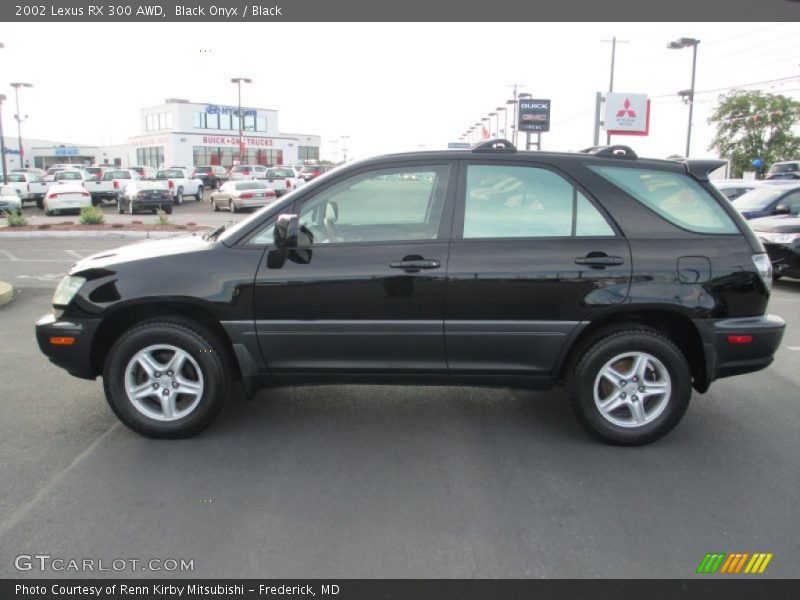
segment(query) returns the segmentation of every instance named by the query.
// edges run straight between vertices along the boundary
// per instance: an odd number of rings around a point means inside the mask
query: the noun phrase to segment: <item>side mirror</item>
[[[778,203],[773,210],[773,214],[776,215],[791,214],[791,209],[789,205],[782,203]]]
[[[289,214],[283,214],[278,217],[274,229],[274,237],[275,245],[279,248],[292,248],[297,246],[298,237],[299,219],[297,215]]]

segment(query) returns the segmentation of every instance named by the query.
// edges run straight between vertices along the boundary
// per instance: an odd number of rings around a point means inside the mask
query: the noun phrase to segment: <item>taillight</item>
[[[81,196],[84,197],[89,197],[91,193],[83,191],[85,192],[81,192]]]
[[[174,181],[170,180],[168,182],[168,186],[170,189],[174,189],[175,186]]]
[[[242,199],[249,199],[253,198],[253,194],[251,193],[244,193],[239,197]]]
[[[286,183],[286,187],[287,189],[291,189],[292,185],[292,183],[290,179],[288,177],[285,182]]]
[[[119,189],[119,184],[118,180],[114,180],[113,183],[113,188],[115,189]]]
[[[729,335],[726,340],[731,344],[745,344],[750,343],[754,340],[752,335]]]

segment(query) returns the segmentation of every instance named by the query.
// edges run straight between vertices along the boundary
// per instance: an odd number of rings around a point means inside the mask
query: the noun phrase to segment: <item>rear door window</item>
[[[589,165],[588,168],[618,187],[664,219],[677,226],[696,233],[726,234],[738,233],[738,229],[725,210],[718,204],[717,200],[698,183],[688,176],[680,173],[646,169]]]

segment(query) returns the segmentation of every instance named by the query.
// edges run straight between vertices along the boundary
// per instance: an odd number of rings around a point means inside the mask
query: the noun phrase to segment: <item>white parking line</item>
[[[14,261],[19,261],[20,259],[7,250],[0,249],[0,253],[6,256],[7,260]]]
[[[798,351],[800,351],[800,346],[787,346],[786,348],[789,350]]]
[[[83,259],[86,256],[74,250],[69,250],[65,249],[64,252],[70,255],[79,260]]]

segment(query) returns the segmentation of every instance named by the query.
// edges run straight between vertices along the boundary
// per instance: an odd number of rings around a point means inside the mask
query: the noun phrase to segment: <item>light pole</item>
[[[614,84],[615,62],[616,45],[619,43],[628,43],[627,40],[618,40],[615,35],[611,40],[601,40],[601,42],[606,43],[611,43],[612,50],[611,59],[610,78],[609,89],[609,93],[614,92]],[[611,134],[607,133],[607,144],[610,144]]]
[[[341,137],[342,145],[343,159],[343,163],[347,163],[347,155],[348,147],[347,149],[348,141],[350,136],[346,135],[342,135]]]
[[[696,63],[697,55],[697,47],[700,42],[698,39],[684,37],[672,42],[667,45],[667,49],[681,49],[689,47],[693,48],[692,72],[691,79],[691,86],[687,96],[685,93],[678,94],[688,98],[689,111],[686,144],[686,158],[689,158],[690,150],[693,109],[695,86]]]
[[[502,107],[497,107],[496,111],[498,112],[498,116],[501,111],[504,113],[504,121],[503,138],[507,138],[507,116],[508,118],[507,112],[507,108],[504,106],[500,106]],[[498,137],[502,137],[498,133]]]
[[[517,97],[519,101],[526,99],[531,99],[533,94],[527,93],[519,93]],[[526,131],[526,144],[525,149],[530,151],[530,131]]]
[[[20,164],[20,168],[25,168],[23,143],[21,135],[21,122],[27,119],[29,115],[21,116],[19,106],[19,96],[18,91],[20,87],[31,88],[34,86],[30,83],[16,82],[9,83],[15,90],[16,111],[15,118],[17,122]]]
[[[243,133],[243,120],[241,96],[241,83],[251,83],[252,79],[239,77],[240,78],[231,78],[231,82],[237,84],[238,88],[238,106],[237,113],[239,120],[239,161],[241,165],[243,162],[244,148]]]
[[[2,124],[2,107],[3,103],[6,99],[6,96],[4,94],[0,94],[0,154],[2,154],[2,171],[3,183],[4,185],[8,183],[7,177],[6,158],[6,151],[5,142]]]
[[[507,107],[513,105],[513,116],[511,130],[512,128],[512,134],[509,139],[516,145],[515,139],[517,127],[516,118],[517,120],[517,103],[516,99],[506,101]]]
[[[494,135],[491,135],[491,137],[495,138],[499,137],[499,131],[498,133],[499,125],[499,117],[498,113],[494,112],[492,112],[488,115],[491,121],[491,117],[495,117],[495,124]],[[490,125],[490,135],[491,133],[491,123]]]

